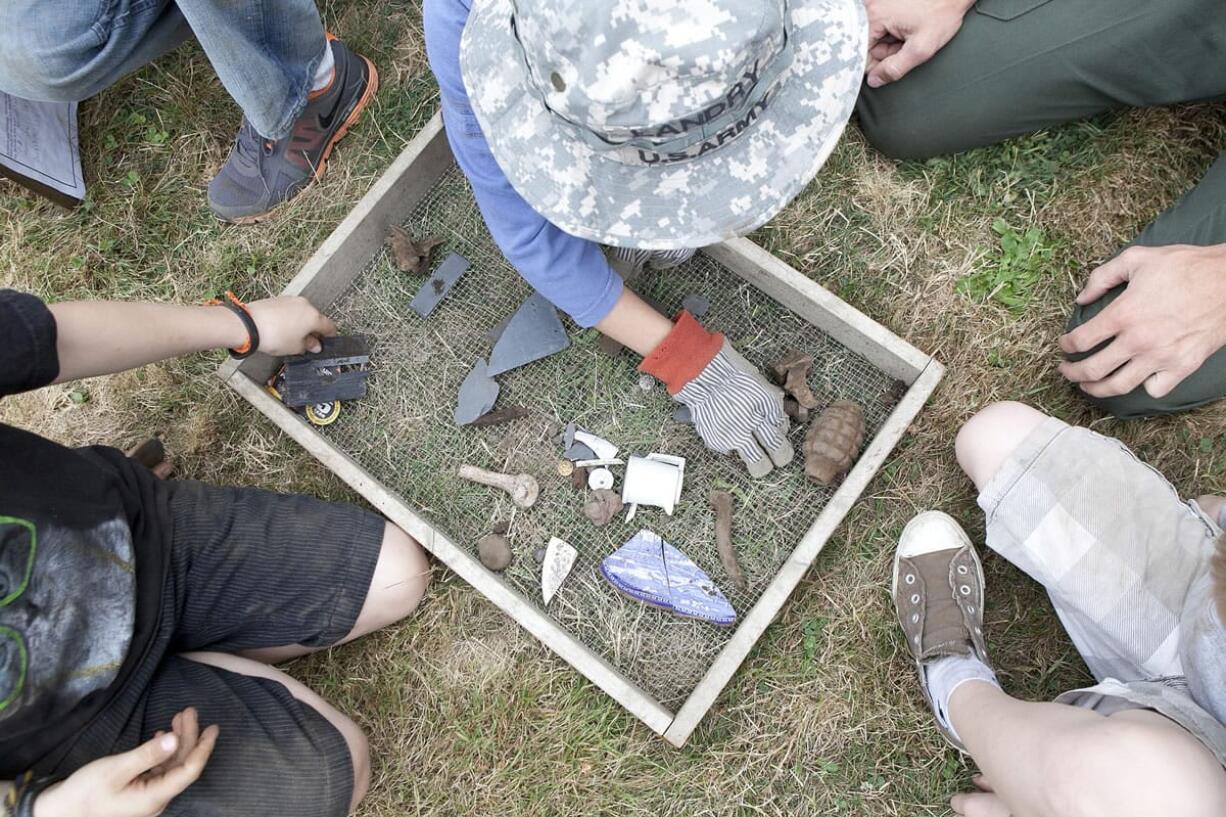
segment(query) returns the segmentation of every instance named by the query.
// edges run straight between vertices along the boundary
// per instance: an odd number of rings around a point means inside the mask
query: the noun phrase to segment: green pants
[[[961,32],[935,57],[898,82],[876,90],[865,87],[857,106],[861,126],[868,139],[888,156],[905,159],[919,159],[995,143],[1008,138],[1126,106],[1151,106],[1226,98],[1226,2],[1222,0],[980,0],[966,16]],[[1226,153],[1221,155],[1200,182],[1136,237],[1134,243],[1149,245],[1226,243]],[[1166,397],[1154,400],[1141,387],[1127,395],[1094,401],[1120,418],[1181,411],[1226,396],[1226,351],[1223,347]],[[1087,307],[1074,307],[1070,328],[1090,319],[1122,292],[1121,286]]]

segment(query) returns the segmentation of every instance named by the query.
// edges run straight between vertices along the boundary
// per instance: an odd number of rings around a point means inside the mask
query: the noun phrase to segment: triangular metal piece
[[[512,317],[494,347],[490,359],[488,374],[494,376],[566,349],[570,343],[555,307],[537,292],[523,303]]]
[[[508,316],[486,332],[483,336],[490,344],[496,344],[501,337],[512,317]]]
[[[461,385],[453,418],[458,425],[468,425],[489,412],[497,400],[500,389],[500,385],[489,376],[486,361],[479,359]]]
[[[459,279],[470,266],[469,260],[455,253],[450,253],[425,282],[410,304],[410,308],[423,318],[428,317],[449,292]]]

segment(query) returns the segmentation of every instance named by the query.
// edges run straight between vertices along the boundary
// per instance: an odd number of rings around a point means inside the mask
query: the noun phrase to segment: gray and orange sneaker
[[[927,511],[916,516],[903,529],[895,556],[892,588],[896,612],[918,672],[922,691],[936,718],[939,729],[949,742],[960,751],[967,751],[949,723],[944,701],[930,689],[929,671],[943,658],[959,656],[975,659],[995,682],[988,659],[983,633],[984,574],[978,555],[968,536],[953,518],[939,511]]]
[[[378,74],[371,61],[355,53],[329,34],[335,66],[332,82],[322,90],[312,93],[302,113],[294,123],[289,137],[274,142],[261,137],[244,117],[229,158],[207,189],[209,205],[216,216],[225,222],[254,223],[268,217],[274,209],[290,199],[325,172],[327,161],[335,145],[355,122],[378,88]]]

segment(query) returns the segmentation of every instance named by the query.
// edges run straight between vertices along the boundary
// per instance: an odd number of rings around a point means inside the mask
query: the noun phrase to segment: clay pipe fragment
[[[716,543],[721,562],[730,581],[739,589],[744,590],[746,586],[746,580],[735,554],[731,536],[732,516],[732,497],[729,492],[721,490],[713,490],[710,495],[710,502],[716,517]]]
[[[510,475],[485,470],[465,464],[459,467],[458,474],[461,478],[481,484],[500,489],[508,493],[515,504],[522,508],[530,508],[537,500],[539,493],[539,486],[536,480],[528,474]]]

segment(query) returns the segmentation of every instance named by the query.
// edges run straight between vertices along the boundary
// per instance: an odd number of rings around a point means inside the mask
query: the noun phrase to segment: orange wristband
[[[723,334],[709,332],[686,310],[682,310],[678,315],[673,329],[642,362],[638,370],[656,377],[664,383],[670,394],[674,395],[703,371],[720,350],[724,341]]]
[[[212,299],[205,301],[206,305],[222,306],[230,310],[243,322],[248,334],[248,340],[240,346],[230,349],[231,356],[237,359],[242,359],[250,356],[259,346],[259,335],[258,328],[246,304],[239,299],[232,291],[225,291],[226,300]]]

